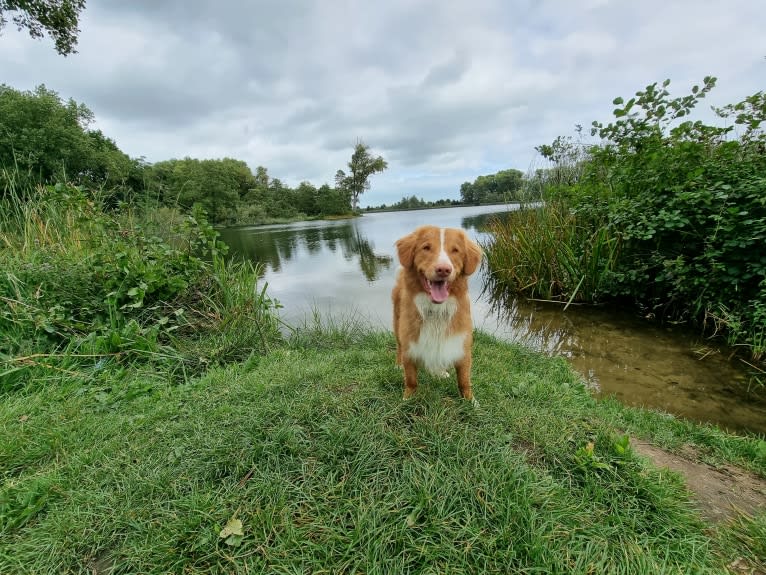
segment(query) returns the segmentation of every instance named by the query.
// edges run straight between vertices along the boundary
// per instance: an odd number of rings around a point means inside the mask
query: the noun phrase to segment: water
[[[519,342],[547,353],[566,356],[596,394],[613,395],[625,404],[654,408],[691,419],[716,423],[732,431],[766,432],[766,390],[748,390],[749,375],[739,361],[714,352],[701,359],[708,343],[686,329],[659,326],[624,313],[586,306],[572,306],[565,312],[560,305],[516,300],[501,306],[483,294],[484,270],[473,275],[470,282],[475,326],[509,341]],[[505,217],[514,207],[487,206],[368,214],[352,220],[302,222],[284,225],[222,229],[222,238],[231,248],[231,254],[262,262],[269,295],[283,303],[282,318],[289,323],[299,323],[316,309],[322,314],[346,317],[360,316],[370,323],[391,329],[391,296],[397,265],[394,242],[419,225],[426,224],[464,228],[476,241],[486,241],[484,226],[490,217]]]

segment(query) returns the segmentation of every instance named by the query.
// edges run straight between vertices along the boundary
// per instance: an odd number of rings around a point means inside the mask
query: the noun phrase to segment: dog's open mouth
[[[421,279],[423,287],[430,295],[432,302],[437,303],[442,303],[447,300],[449,293],[449,283],[445,280],[429,280],[424,276],[421,275]]]

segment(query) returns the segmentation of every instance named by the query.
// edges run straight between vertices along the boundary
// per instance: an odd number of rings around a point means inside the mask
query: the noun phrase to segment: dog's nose
[[[436,270],[435,269],[437,275],[441,277],[445,277],[449,276],[452,272],[452,268],[450,265],[444,264],[439,264],[441,265],[437,265]]]

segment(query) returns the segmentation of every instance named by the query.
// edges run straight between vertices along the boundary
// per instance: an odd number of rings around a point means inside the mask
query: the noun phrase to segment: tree
[[[295,191],[295,201],[297,210],[307,216],[315,216],[320,214],[320,208],[318,204],[318,191],[311,183],[304,181],[299,184]]]
[[[54,41],[56,51],[61,55],[66,56],[76,52],[77,37],[79,32],[78,24],[80,12],[85,8],[85,0],[0,0],[0,33],[7,22],[6,13],[11,13],[11,19],[19,30],[27,29],[31,37],[37,39],[43,38],[46,32]]]
[[[499,171],[495,174],[478,176],[473,183],[465,182],[460,187],[461,200],[464,204],[477,205],[512,201],[518,199],[524,178],[521,171],[513,169]]]
[[[474,194],[473,185],[469,182],[466,181],[461,185],[460,190],[461,200],[464,204],[469,205],[474,204]]]
[[[182,160],[172,159],[154,164],[149,171],[150,189],[162,202],[168,205],[178,204],[183,208],[189,210],[197,203],[204,208],[213,222],[222,223],[233,221],[241,202],[256,185],[254,176],[245,162],[231,158],[199,160],[186,157]]]
[[[384,171],[388,166],[386,160],[381,156],[373,157],[370,153],[370,147],[359,141],[356,145],[348,166],[351,173],[347,174],[342,170],[337,170],[335,179],[337,188],[345,190],[350,194],[352,209],[357,211],[359,196],[370,188],[369,178],[372,174]]]
[[[20,175],[35,183],[48,183],[56,181],[66,181],[91,186],[112,188],[123,185],[136,174],[137,165],[119,149],[115,143],[100,132],[88,129],[95,116],[84,104],[79,104],[71,99],[65,102],[54,92],[41,85],[33,91],[19,91],[5,85],[0,85],[0,170],[0,194],[7,185],[5,179],[10,172]]]
[[[348,195],[344,190],[337,188],[332,188],[327,184],[323,184],[317,191],[316,200],[319,210],[319,215],[323,216],[344,215],[349,213],[350,209],[350,203]]]

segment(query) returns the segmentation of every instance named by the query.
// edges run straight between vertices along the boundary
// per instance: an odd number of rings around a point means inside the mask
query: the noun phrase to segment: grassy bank
[[[644,437],[671,449],[694,446],[710,460],[733,462],[763,476],[766,472],[764,443],[591,398],[566,363],[479,335],[476,346],[475,385],[480,407],[459,400],[453,382],[426,378],[413,401],[401,402],[401,375],[393,363],[394,341],[390,334],[320,330],[303,331],[267,355],[216,368],[188,385],[170,386],[132,371],[101,385],[85,385],[63,373],[32,389],[6,395],[0,405],[0,463],[4,482],[0,507],[0,573],[255,573],[339,572],[392,573],[725,573],[732,563],[764,569],[766,522],[764,515],[715,526],[702,520],[679,477],[654,467],[636,455],[622,436]]]
[[[218,225],[217,228],[263,226],[280,225],[308,221],[329,221],[351,219],[359,216],[358,214],[350,213],[342,214],[322,216],[306,216],[302,214],[288,217],[264,217],[252,219],[239,220],[235,219],[225,225]]]
[[[252,266],[224,262],[216,233],[199,213],[192,216],[128,205],[108,209],[98,194],[67,186],[35,188],[4,196],[0,209],[0,506],[0,573],[479,573],[717,573],[765,569],[766,516],[741,514],[719,524],[690,496],[681,477],[651,465],[631,448],[639,438],[670,451],[688,452],[713,465],[737,465],[753,477],[766,477],[766,442],[591,398],[567,363],[477,335],[474,375],[480,407],[458,400],[454,383],[425,378],[415,399],[401,402],[401,373],[394,365],[393,336],[342,323],[301,327],[286,340],[279,335],[276,307]]]

